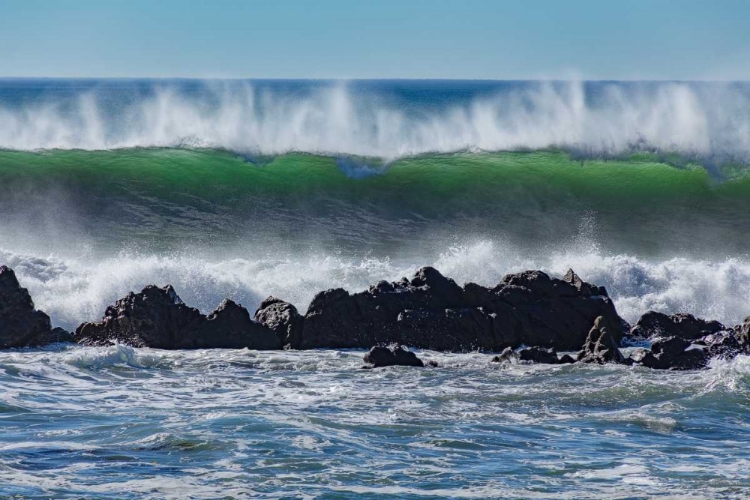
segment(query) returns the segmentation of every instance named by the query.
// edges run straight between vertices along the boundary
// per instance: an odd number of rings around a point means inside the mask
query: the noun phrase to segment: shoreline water
[[[418,355],[445,368],[425,370],[398,367],[361,371],[363,351],[138,350],[121,346],[0,351],[0,382],[6,388],[0,400],[4,440],[0,445],[2,493],[31,499],[54,498],[178,499],[187,497],[248,496],[400,497],[405,498],[561,498],[616,499],[657,496],[667,490],[679,498],[742,498],[750,488],[746,474],[746,445],[750,437],[737,412],[746,405],[750,380],[750,358],[741,356],[731,361],[716,360],[709,371],[668,372],[626,366],[491,364],[489,354],[448,354],[419,350]]]

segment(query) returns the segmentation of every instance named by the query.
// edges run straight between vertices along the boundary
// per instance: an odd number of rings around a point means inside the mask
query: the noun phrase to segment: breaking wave
[[[325,155],[352,155],[390,159],[423,153],[474,150],[493,151],[561,147],[593,153],[616,154],[636,148],[653,148],[707,157],[724,156],[745,159],[750,151],[750,92],[741,84],[581,82],[299,82],[295,83],[171,81],[65,81],[49,83],[31,97],[18,99],[12,79],[0,87],[0,148],[16,150],[61,149],[100,149],[193,146],[226,149],[252,155],[274,155],[297,151]],[[433,91],[428,99],[416,91],[422,88]]]
[[[634,322],[647,310],[656,310],[668,313],[689,312],[701,317],[717,319],[728,325],[739,324],[750,312],[746,299],[750,294],[750,261],[738,258],[715,261],[678,258],[655,260],[629,255],[609,255],[591,248],[574,247],[544,256],[532,257],[501,243],[486,240],[450,248],[440,254],[410,261],[366,256],[357,258],[333,254],[278,255],[273,258],[253,258],[211,259],[186,255],[142,255],[125,253],[98,261],[36,257],[0,251],[0,260],[14,268],[24,286],[29,288],[37,306],[51,315],[55,324],[74,329],[80,322],[99,319],[108,305],[132,290],[139,290],[149,284],[173,284],[185,302],[207,313],[228,296],[252,311],[269,294],[291,301],[303,312],[316,292],[335,287],[343,287],[351,291],[359,291],[382,279],[395,280],[411,274],[423,265],[432,265],[460,283],[471,281],[490,286],[499,282],[503,275],[527,269],[542,269],[555,276],[561,276],[571,267],[587,281],[606,286],[620,313],[627,321]]]

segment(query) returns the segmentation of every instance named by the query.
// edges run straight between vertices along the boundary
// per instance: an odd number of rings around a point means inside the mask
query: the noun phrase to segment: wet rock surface
[[[147,286],[139,293],[132,292],[107,308],[101,321],[81,324],[73,334],[50,326],[49,316],[35,309],[27,290],[21,287],[12,270],[2,265],[0,269],[0,348],[38,346],[59,342],[75,342],[86,345],[110,345],[114,343],[165,349],[242,348],[263,350],[329,348],[371,348],[365,357],[372,366],[408,365],[421,367],[425,364],[404,346],[453,352],[478,350],[502,353],[491,361],[560,364],[580,362],[596,364],[617,363],[660,369],[684,370],[705,368],[712,357],[726,358],[750,353],[750,318],[732,328],[686,314],[668,315],[651,311],[643,315],[632,329],[619,317],[605,288],[586,283],[571,270],[560,280],[536,270],[506,275],[496,287],[488,288],[470,282],[462,287],[430,266],[419,269],[412,277],[393,282],[382,281],[357,294],[338,288],[317,293],[304,316],[291,304],[273,296],[263,300],[252,318],[246,309],[228,298],[207,316],[183,302],[172,287]],[[650,349],[639,349],[626,358],[619,349],[624,339],[653,339]],[[578,355],[557,354],[561,351],[576,351]]]
[[[649,350],[641,349],[630,356],[631,363],[651,368],[657,369],[680,370],[692,370],[705,368],[709,360],[709,356],[705,350],[680,337],[667,337],[658,339],[654,342]]]
[[[578,355],[577,360],[584,363],[595,363],[599,364],[612,363],[624,363],[624,358],[618,347],[618,343],[612,333],[617,328],[609,324],[605,317],[600,316],[595,321],[593,326],[590,330],[582,350]]]
[[[689,340],[696,340],[708,335],[727,329],[719,321],[710,321],[695,317],[691,314],[683,313],[668,315],[659,312],[649,311],[643,315],[629,333],[633,338],[642,339],[661,337],[677,337]]]
[[[519,361],[546,364],[561,364],[561,361],[557,353],[554,348],[532,347],[519,349],[516,353]]]
[[[300,346],[303,318],[299,313],[295,306],[276,297],[270,296],[263,301],[254,314],[254,320],[274,332],[277,336],[282,346]]]
[[[207,316],[202,315],[199,311],[184,304],[170,285],[164,287],[148,286],[139,293],[131,293],[106,309],[104,317],[100,322],[81,324],[73,335],[76,342],[88,345],[108,345],[117,342],[137,347],[148,347],[164,349],[203,348],[229,348],[278,349],[282,346],[276,333],[262,325],[251,320],[248,311],[231,300],[226,300]]]
[[[363,357],[364,362],[375,367],[398,366],[424,367],[425,363],[406,347],[393,344],[389,346],[378,346],[372,347],[368,353]]]
[[[619,317],[605,289],[584,283],[571,270],[564,280],[552,278],[540,271],[529,271],[508,275],[493,289],[470,283],[462,287],[432,268],[421,268],[412,278],[393,282],[383,281],[363,292],[352,294],[342,289],[333,289],[317,294],[306,313],[299,348],[327,347],[332,348],[365,348],[372,345],[393,342],[420,348],[458,351],[477,350],[502,351],[505,347],[536,346],[567,350],[579,349],[595,319],[603,315],[614,325],[612,335],[619,341],[625,333],[625,324]]]
[[[35,310],[34,303],[26,288],[21,287],[13,270],[5,266],[0,266],[0,349],[45,345],[51,343],[69,340],[69,334],[61,329],[52,330],[49,316],[43,312]]]

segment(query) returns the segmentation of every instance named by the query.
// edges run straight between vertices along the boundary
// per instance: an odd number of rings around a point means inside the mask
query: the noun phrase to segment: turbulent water
[[[100,317],[109,303],[148,284],[173,284],[184,301],[208,312],[227,296],[252,309],[269,294],[289,300],[304,311],[315,292],[340,285],[354,292],[382,279],[395,280],[429,264],[457,280],[493,285],[506,273],[534,268],[561,276],[570,266],[586,280],[607,287],[621,315],[631,323],[647,310],[686,311],[734,325],[750,313],[750,169],[750,86],[745,84],[581,82],[397,82],[46,80],[0,79],[0,264],[9,264],[56,326],[69,328]],[[746,488],[748,360],[744,357],[700,373],[656,373],[636,368],[490,366],[486,354],[424,354],[445,366],[436,370],[359,371],[362,352],[255,353],[238,351],[168,353],[117,347],[106,349],[71,348],[0,353],[1,494],[46,497],[243,497],[252,495],[350,497],[354,495],[509,497],[639,497],[666,492],[678,497],[744,497]]]
[[[488,354],[420,354],[441,364],[439,369],[390,368],[374,371],[360,369],[362,352],[313,351],[305,352],[199,351],[173,352],[111,348],[72,348],[59,351],[0,352],[3,393],[0,408],[3,436],[0,446],[0,488],[6,495],[36,498],[244,498],[262,495],[275,498],[647,498],[745,498],[750,490],[748,471],[750,358],[715,363],[711,370],[696,372],[657,372],[637,367],[493,365]]]

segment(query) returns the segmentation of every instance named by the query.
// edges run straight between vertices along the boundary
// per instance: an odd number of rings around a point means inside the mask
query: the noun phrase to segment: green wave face
[[[615,160],[579,160],[559,151],[427,155],[399,160],[386,166],[374,161],[291,154],[254,162],[225,151],[178,149],[128,149],[109,151],[0,152],[0,209],[4,215],[0,228],[7,238],[31,238],[30,232],[45,240],[108,247],[135,246],[173,249],[188,246],[228,247],[252,240],[283,245],[321,245],[333,248],[381,251],[419,247],[441,237],[493,236],[533,249],[561,244],[582,235],[611,250],[644,253],[745,253],[749,225],[750,178],[738,175],[717,183],[703,167],[689,164],[678,167],[646,154]]]

